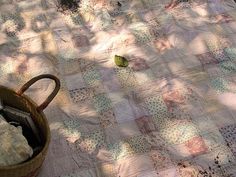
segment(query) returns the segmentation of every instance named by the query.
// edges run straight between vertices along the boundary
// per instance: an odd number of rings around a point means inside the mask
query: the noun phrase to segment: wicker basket
[[[52,75],[46,74],[35,77],[28,82],[17,92],[5,87],[0,86],[0,97],[4,104],[17,108],[26,112],[29,112],[39,131],[43,143],[43,147],[41,151],[33,158],[23,163],[16,165],[8,166],[4,167],[0,167],[0,177],[34,177],[38,175],[41,166],[46,156],[50,140],[50,131],[49,126],[43,111],[53,99],[59,91],[60,87],[60,82],[58,78]],[[46,78],[51,79],[55,81],[55,88],[46,100],[39,107],[29,98],[23,94],[29,87],[37,81],[41,79],[45,79]]]

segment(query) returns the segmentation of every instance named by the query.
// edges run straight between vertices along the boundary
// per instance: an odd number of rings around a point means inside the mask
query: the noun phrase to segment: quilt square
[[[226,144],[224,139],[220,132],[218,131],[220,130],[216,130],[212,131],[203,135],[202,136],[203,139],[208,149],[212,151],[213,150],[216,148]]]
[[[127,139],[132,138],[132,137],[141,135],[145,136],[143,133],[142,135],[135,121],[131,121],[127,122],[128,121],[121,123],[118,124],[119,133],[123,139]]]
[[[223,75],[222,69],[218,66],[221,66],[221,64],[217,64],[219,65],[212,65],[208,67],[205,68],[205,72],[207,72],[210,78],[218,77]]]
[[[118,123],[122,123],[131,121],[135,119],[136,118],[134,114],[133,110],[128,100],[124,99],[122,101],[114,105],[114,110],[116,118]]]
[[[236,63],[231,61],[226,61],[221,63],[220,62],[219,67],[221,70],[225,75],[229,74],[236,73]]]
[[[86,58],[82,58],[78,59],[78,60],[80,68],[81,71],[84,72],[88,71],[89,70],[96,70],[96,66],[97,67],[94,61],[94,60]]]
[[[216,166],[220,168],[222,168],[218,166],[220,165],[221,166],[226,165],[231,163],[235,163],[235,157],[228,147],[226,146],[222,146],[216,149],[210,154],[213,159],[214,164],[216,164],[213,166]]]
[[[86,86],[85,83],[84,79],[83,78],[81,73],[76,73],[78,74],[66,75],[65,78],[66,85],[68,89],[69,90],[73,90],[81,88]]]
[[[194,109],[189,109],[189,107],[183,106],[176,106],[172,108],[169,112],[169,116],[172,120],[175,119],[191,120],[193,116],[192,117],[193,112],[192,110]]]
[[[217,127],[220,128],[224,127],[228,125],[234,124],[235,122],[235,121],[232,116],[230,112],[228,111],[230,110],[224,109],[220,110],[219,110],[216,112],[211,114],[211,117]]]
[[[201,133],[205,133],[209,132],[213,130],[217,130],[218,128],[215,124],[211,117],[207,115],[205,115],[198,117],[194,117],[193,122],[198,128],[199,129]]]
[[[185,103],[185,99],[183,95],[181,94],[179,90],[173,90],[169,91],[165,93],[163,93],[162,97],[168,108],[169,111],[171,108],[172,107],[176,104],[183,104]]]
[[[164,100],[163,102],[162,96],[153,96],[155,97],[147,98],[145,101],[146,106],[149,112],[149,113],[153,119],[153,121],[155,125],[158,129],[164,128],[168,122],[167,122],[169,119],[169,115],[168,110],[166,106]]]
[[[101,149],[102,147],[106,147],[106,142],[104,132],[103,130],[98,130],[91,133],[85,134],[84,133],[81,135],[81,139],[78,140],[74,143],[76,143],[76,147],[79,151],[84,152],[91,153],[95,151],[97,149]]]
[[[113,159],[116,160],[122,159],[131,155],[135,154],[134,150],[131,147],[126,141],[121,141],[116,143],[110,144],[108,144],[108,150],[112,155]]]
[[[209,52],[207,53],[196,55],[196,56],[201,63],[203,67],[206,67],[208,65],[213,65],[219,63],[217,61],[212,54],[212,53]]]
[[[173,162],[179,161],[180,160],[189,159],[193,157],[193,156],[190,152],[188,147],[184,144],[186,143],[180,143],[182,144],[168,145],[166,147],[168,150],[171,158]]]
[[[135,71],[139,71],[148,69],[149,67],[147,64],[145,59],[138,57],[131,57],[131,60],[130,58],[129,64],[132,70]]]
[[[195,137],[191,139],[186,142],[185,141],[185,146],[186,144],[188,151],[192,154],[190,155],[196,156],[200,154],[206,153],[208,150],[206,145],[205,144],[204,140],[199,136],[197,137]]]
[[[228,80],[224,79],[226,78],[220,77],[215,77],[217,78],[212,78],[210,81],[210,86],[218,93],[222,93],[228,91],[229,87],[229,83]]]
[[[92,99],[92,98],[94,95],[94,90],[90,88],[79,88],[81,89],[77,89],[71,90],[69,92],[71,97],[74,103],[77,103],[85,100]]]
[[[231,124],[233,125],[229,125],[225,127],[222,127],[220,130],[220,131],[226,142],[226,144],[231,150],[236,157],[236,124]]]
[[[110,110],[105,110],[107,111],[100,112],[99,117],[100,123],[103,128],[108,128],[106,127],[115,126],[113,125],[117,124],[116,117],[115,119],[115,114],[113,110],[114,109],[108,109]]]
[[[149,152],[151,147],[147,142],[147,141],[143,135],[138,135],[140,136],[135,136],[128,139],[127,142],[136,154],[137,153],[144,153]]]
[[[107,94],[98,94],[100,95],[95,95],[93,98],[93,103],[97,111],[101,113],[101,112],[109,110],[112,106],[111,104],[111,100],[105,95]]]
[[[148,144],[150,144],[152,150],[159,149],[165,150],[166,149],[167,151],[168,144],[169,146],[168,142],[165,141],[165,139],[163,139],[160,135],[158,131],[153,131],[153,132],[147,135],[145,135],[145,139],[146,139]]]
[[[80,68],[78,59],[73,59],[75,60],[63,60],[61,64],[62,72],[62,73],[67,75],[76,73],[80,73]]]
[[[164,151],[160,150],[153,150],[149,152],[149,154],[152,160],[153,164],[155,170],[158,171],[161,169],[165,169],[171,167],[169,166],[174,166],[173,162],[172,162],[170,157],[168,153]]]
[[[122,88],[127,89],[133,88],[133,87],[137,86],[137,81],[133,71],[131,68],[115,68],[115,72],[122,87]]]
[[[171,68],[169,68],[167,63],[156,63],[158,64],[154,64],[150,66],[152,71],[153,71],[155,77],[159,78],[171,76],[172,74],[171,70],[169,69]]]
[[[212,17],[212,21],[214,21],[214,23],[229,23],[235,20],[232,18],[232,16],[225,12],[226,13],[221,13],[216,15]]]
[[[100,84],[101,80],[101,77],[99,72],[95,69],[90,69],[92,70],[88,70],[82,73],[83,75],[84,80],[88,86],[93,87],[95,87]]]
[[[184,177],[195,176],[193,177],[197,176],[199,177],[208,176],[212,176],[217,177],[217,175],[212,174],[211,170],[209,170],[206,166],[202,166],[197,164],[193,161],[189,160],[188,161],[186,160],[187,161],[182,161],[178,162],[179,172],[181,177],[183,176]]]
[[[195,125],[192,122],[184,120],[171,120],[171,122],[169,126],[164,128],[165,129],[160,130],[160,136],[168,142],[168,143],[173,144],[180,144],[185,142],[189,140],[194,137],[198,136],[199,135],[199,131]]]
[[[111,80],[103,82],[103,83],[105,90],[107,90],[109,92],[119,92],[121,90],[121,86],[119,80],[115,77],[114,76]]]
[[[66,137],[66,139],[69,143],[73,143],[77,140],[80,139],[81,135],[81,129],[80,131],[81,125],[80,121],[76,120],[67,120],[63,122],[65,124],[61,126],[59,131],[62,135]]]
[[[192,55],[188,55],[190,56],[186,56],[182,58],[180,59],[182,59],[184,63],[187,68],[196,68],[202,65],[201,64],[201,63],[196,56]]]
[[[236,176],[236,172],[235,165],[236,165],[233,161],[232,164],[230,161],[228,164],[224,165],[221,166],[220,170],[223,176],[230,176],[235,177]]]
[[[139,154],[131,156],[130,156],[124,159],[118,160],[117,163],[116,163],[119,168],[117,168],[118,171],[117,176],[124,177],[130,176],[141,177],[147,177],[146,174],[147,173],[148,173],[148,176],[151,174],[147,172],[150,172],[151,172],[154,170],[152,165],[150,157],[146,154]],[[151,176],[153,177],[157,177],[156,174],[155,176]],[[138,169],[138,171],[135,170]],[[150,173],[152,174],[154,173]],[[137,163],[134,163],[135,162]]]
[[[138,71],[134,73],[134,74],[137,79],[138,77],[137,81],[139,86],[140,85],[145,84],[152,81],[156,79],[154,74],[152,70],[150,69],[146,69],[148,70]]]
[[[217,63],[219,63],[229,60],[229,58],[225,53],[223,49],[221,50],[217,50],[211,51],[211,52],[213,56],[217,61]]]
[[[152,97],[146,99],[145,102],[149,111],[150,115],[156,116],[159,117],[166,116],[168,111],[167,107],[162,97],[163,96],[158,95],[160,96],[156,96]]]
[[[228,47],[224,48],[224,51],[227,56],[228,56],[231,61],[235,61],[236,59],[236,48],[234,47]]]
[[[84,47],[88,47],[90,44],[88,37],[85,35],[74,35],[72,36],[72,40],[73,42],[75,47],[80,48]]]
[[[136,122],[138,126],[140,131],[142,132],[140,133],[146,134],[151,133],[149,132],[155,131],[155,127],[153,123],[152,118],[149,116],[143,116],[137,119],[135,119]]]
[[[130,29],[131,27],[131,32],[135,37],[137,43],[141,44],[145,44],[151,42],[151,34],[150,34],[147,26],[143,23],[144,24],[140,23],[139,24],[135,25],[137,24],[131,26]]]
[[[98,164],[97,167],[99,170],[101,176],[104,177],[116,177],[116,173],[117,173],[115,168],[115,164],[111,163],[106,163],[102,164]]]
[[[179,172],[178,168],[174,166],[172,167],[170,167],[166,169],[160,170],[162,171],[158,170],[157,173],[160,177],[175,177],[180,175]]]

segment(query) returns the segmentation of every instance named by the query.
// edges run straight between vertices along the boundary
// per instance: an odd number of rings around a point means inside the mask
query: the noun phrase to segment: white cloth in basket
[[[18,127],[13,126],[6,122],[4,118],[0,115],[0,162],[0,166],[6,166],[18,164],[26,160],[32,156],[33,152],[32,148],[29,145],[26,139],[23,135],[22,133],[22,129],[20,126]]]

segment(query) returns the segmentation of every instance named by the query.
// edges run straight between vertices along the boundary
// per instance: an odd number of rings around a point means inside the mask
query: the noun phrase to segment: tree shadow
[[[176,97],[178,91],[175,84],[170,83],[175,79],[180,83],[191,88],[198,87],[191,77],[183,77],[195,69],[205,72],[203,66],[190,67],[187,73],[179,71],[173,72],[168,62],[164,59],[159,62],[154,59],[154,63],[159,64],[164,68],[169,71],[166,75],[159,76],[154,67],[151,71],[152,80],[145,71],[150,69],[147,57],[150,52],[153,56],[164,57],[169,52],[173,52],[178,46],[171,44],[168,38],[171,34],[177,34],[179,31],[171,31],[171,25],[179,27],[181,35],[191,30],[183,29],[174,16],[171,17],[172,24],[168,24],[167,27],[159,27],[162,25],[158,17],[150,19],[144,15],[152,17],[156,15],[153,11],[148,15],[149,9],[144,2],[143,4],[147,11],[142,11],[142,16],[138,13],[133,4],[123,1],[119,1],[110,9],[103,8],[104,11],[100,13],[91,12],[94,20],[99,13],[99,32],[95,28],[91,28],[93,21],[87,19],[85,13],[81,12],[64,15],[70,18],[75,26],[65,25],[65,28],[56,27],[52,29],[52,24],[57,17],[54,13],[50,13],[51,7],[47,2],[41,1],[45,5],[44,11],[30,20],[30,27],[35,34],[40,35],[40,45],[42,49],[40,52],[20,51],[21,40],[10,31],[5,31],[7,36],[6,42],[0,45],[0,53],[5,57],[11,57],[14,50],[14,56],[17,61],[16,67],[6,74],[12,79],[1,80],[2,85],[7,85],[9,80],[19,83],[25,81],[29,78],[42,72],[54,74],[60,78],[62,82],[62,89],[54,102],[46,112],[51,127],[53,140],[43,170],[47,171],[51,166],[53,169],[53,174],[57,176],[90,168],[94,169],[101,163],[112,163],[117,160],[113,156],[112,151],[116,151],[117,156],[122,156],[123,151],[119,143],[127,145],[131,153],[126,153],[127,157],[141,153],[126,139],[119,139],[110,146],[119,148],[110,148],[102,141],[110,141],[101,122],[100,117],[96,114],[97,110],[94,106],[86,102],[86,100],[92,99],[98,95],[107,94],[106,89],[116,92],[114,85],[102,85],[100,90],[96,84],[98,79],[108,82],[118,76],[119,72],[125,72],[131,74],[123,80],[122,76],[117,82],[121,87],[120,91],[124,93],[122,99],[127,100],[136,107],[142,109],[138,102],[143,102],[148,98],[143,98],[140,93],[136,93],[136,98],[132,93],[133,85],[140,87],[151,82],[158,85],[162,79],[167,80],[166,85],[162,86],[158,89],[153,91],[151,97],[159,95],[164,98],[166,92],[170,98],[163,101],[169,106],[168,118],[170,122],[189,121],[186,117],[175,116],[174,110],[186,111],[184,105]],[[113,66],[107,66],[99,59],[93,59],[93,57],[77,57],[74,55],[63,55],[73,48],[79,49],[78,55],[82,53],[84,54],[95,51],[90,45],[100,42],[94,37],[102,32],[106,34],[115,31],[117,35],[122,29],[126,29],[128,33],[134,36],[134,43],[124,43],[121,40],[122,45],[137,47],[142,56],[126,53],[126,56],[129,60],[130,64],[129,68],[118,69]],[[224,168],[232,163],[226,161],[221,155],[217,155],[210,160],[204,156],[202,157],[206,164],[201,164],[190,159],[196,159],[199,154],[182,159],[182,155],[180,150],[165,151],[170,155],[170,159],[181,171],[196,170],[196,176],[222,176]],[[68,83],[68,77],[75,75],[79,78],[76,74],[81,69],[83,79],[92,79],[83,86],[79,86],[82,90],[71,89]],[[160,146],[146,141],[146,139],[155,139],[155,134],[162,132],[155,124],[155,128],[146,134],[142,140],[146,143],[150,143],[151,149],[159,152],[168,148],[167,146]],[[130,22],[135,21],[143,24],[147,24],[148,28],[142,29],[135,28],[130,28]],[[191,93],[200,103],[204,103],[204,93],[201,96],[198,91],[192,90]],[[135,80],[141,82],[139,78],[132,79],[140,71],[148,80],[136,85]],[[189,38],[181,40],[188,44],[192,42],[200,33],[195,33]],[[80,96],[86,91],[84,99],[74,102],[73,91]],[[106,48],[101,52],[108,52],[108,56],[117,51],[117,48],[108,45],[111,51]],[[110,127],[115,132],[115,127],[117,124],[108,119],[105,125]],[[130,18],[130,21],[122,21],[112,28],[120,15],[126,19]],[[92,127],[96,127],[96,135],[103,137],[98,140],[93,137]],[[73,13],[77,6],[65,4],[65,10],[72,9]],[[23,30],[25,26],[21,18],[21,23],[16,28],[19,32]],[[193,112],[195,108],[194,101],[189,103],[191,105],[187,112]],[[54,45],[56,46],[61,43],[68,45],[64,48],[57,47],[50,49],[49,47]],[[168,137],[161,138],[164,143],[169,145],[170,140]],[[91,109],[91,115],[79,113]],[[46,174],[42,172],[40,175],[46,177],[52,174],[48,171]],[[33,93],[40,90],[33,87],[29,92]],[[190,9],[192,15],[198,17],[198,14]],[[42,60],[43,65],[37,65],[37,60]],[[42,33],[50,31],[49,35],[45,37]],[[49,42],[57,38],[56,45]],[[68,30],[66,34],[60,33],[60,30]],[[172,61],[182,56],[176,54]],[[34,100],[38,100],[42,99],[40,94]],[[99,158],[101,154],[105,156],[103,161]],[[63,14],[59,14],[59,22],[62,18]],[[49,90],[47,85],[41,90]],[[148,129],[146,123],[144,123],[144,130]],[[171,127],[163,126],[163,131]],[[90,78],[90,69],[94,75]],[[36,64],[29,65],[29,60]],[[200,154],[209,153],[203,150]],[[149,153],[152,150],[148,149],[145,153]],[[202,43],[209,49],[207,43]],[[33,67],[37,72],[31,72]],[[74,105],[80,104],[80,109]],[[196,132],[195,136],[202,137]],[[95,38],[93,42],[88,38]],[[155,44],[154,48],[147,48]],[[19,57],[20,55],[24,55],[23,59]],[[60,157],[57,162],[56,155]],[[48,68],[44,72],[42,68]],[[149,109],[145,105],[143,109]],[[225,161],[220,163],[218,159]],[[211,91],[208,87],[206,92]],[[16,79],[18,75],[22,78]],[[102,106],[96,102],[95,105]],[[85,136],[86,133],[92,136]],[[81,63],[85,64],[81,68]],[[77,84],[76,79],[73,84]],[[178,156],[175,158],[171,159],[173,156]],[[214,165],[210,165],[212,160]],[[101,170],[101,174],[106,172]],[[105,74],[100,71],[106,71]],[[219,168],[214,172],[215,168]],[[187,133],[186,130],[182,133]]]

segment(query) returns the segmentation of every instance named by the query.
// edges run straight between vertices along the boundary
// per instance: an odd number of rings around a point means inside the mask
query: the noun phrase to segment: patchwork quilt
[[[60,78],[62,87],[58,95],[45,111],[50,126],[52,137],[47,157],[40,172],[39,177],[232,177],[236,176],[236,3],[232,0],[196,0],[182,1],[160,0],[80,0],[77,10],[61,10],[59,0],[0,0],[0,84],[17,90],[22,85],[31,78],[40,74],[47,73],[54,74]],[[49,80],[42,80],[26,91],[28,95],[39,104],[43,101],[52,90],[54,86]],[[117,67],[114,61],[114,55],[124,56],[129,62],[128,67]]]

